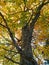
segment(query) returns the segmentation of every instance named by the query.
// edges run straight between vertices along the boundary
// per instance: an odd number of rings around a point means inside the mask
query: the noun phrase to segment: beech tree
[[[45,15],[43,16],[42,14],[44,13],[42,13],[44,9],[44,7],[48,7],[49,5],[49,0],[1,0],[0,3],[0,37],[4,38],[6,41],[8,41],[8,42],[4,42],[5,45],[1,46],[1,49],[4,50],[3,54],[0,55],[2,56],[3,55],[4,58],[8,59],[8,60],[13,62],[14,63],[21,65],[38,65],[38,64],[34,58],[32,50],[31,42],[33,37],[33,31],[35,26],[35,30],[37,27],[36,26],[36,22],[38,25],[37,20],[38,22],[40,18],[44,20]],[[17,55],[18,53],[20,56],[20,62],[18,62],[15,60],[13,60],[13,56]],[[47,21],[44,21],[47,22],[48,21],[48,25],[49,27],[49,21],[48,16],[46,16],[47,18],[46,19]],[[47,37],[44,38],[48,38],[48,34]],[[46,26],[47,24],[45,22]],[[43,32],[42,36],[44,34]],[[7,54],[8,51],[9,54]],[[11,56],[8,55],[12,54],[11,55]],[[39,38],[41,37],[40,35]],[[40,23],[42,23],[41,21]],[[0,43],[1,45],[1,41]]]

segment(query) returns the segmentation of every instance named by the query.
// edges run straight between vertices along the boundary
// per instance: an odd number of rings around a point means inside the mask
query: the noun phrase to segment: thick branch
[[[5,24],[10,36],[13,42],[13,44],[19,52],[21,54],[23,54],[22,50],[18,45],[15,39],[14,38],[12,33],[9,27],[8,26],[8,25],[4,17],[0,11],[0,16],[1,16]]]
[[[47,2],[43,3],[38,6],[37,11],[34,18],[33,18],[31,23],[30,24],[30,28],[34,28],[33,27],[35,23],[38,19],[40,15],[40,12],[43,6],[49,3],[49,0]]]
[[[5,58],[14,63],[19,64],[21,63],[17,62],[6,56],[4,56]]]

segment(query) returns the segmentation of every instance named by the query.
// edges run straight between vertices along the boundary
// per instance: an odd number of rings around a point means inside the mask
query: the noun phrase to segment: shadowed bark
[[[31,32],[29,26],[22,28],[22,45],[23,51],[25,55],[24,57],[22,54],[20,60],[21,64],[19,65],[37,65],[36,61],[33,59],[33,55],[31,46],[32,34],[32,30]]]

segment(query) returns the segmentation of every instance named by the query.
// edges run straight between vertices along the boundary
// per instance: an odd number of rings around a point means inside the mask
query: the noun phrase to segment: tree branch
[[[8,49],[2,48],[6,51],[8,51],[13,52],[17,54],[20,52],[16,52],[11,50],[6,50]]]
[[[44,3],[42,1],[42,5],[41,3],[37,8],[37,11],[34,18],[33,18],[31,23],[30,24],[30,28],[32,28],[32,30],[35,23],[38,19],[40,15],[40,12],[43,6],[49,3],[49,0],[48,1]]]
[[[6,41],[11,42],[13,42],[11,40],[7,38],[3,35],[1,35]]]
[[[10,36],[13,42],[13,44],[16,48],[20,54],[23,54],[22,50],[18,45],[16,41],[13,36],[13,34],[8,26],[8,25],[2,13],[0,11],[0,16],[1,16],[5,24]],[[3,25],[2,24],[2,26],[3,26]]]
[[[21,63],[17,62],[6,56],[3,56],[10,61],[14,62],[13,63],[19,64]]]
[[[20,40],[22,39],[18,39],[17,37],[15,37],[18,42],[22,41]]]
[[[2,27],[6,28],[6,26],[0,23],[0,26],[4,26]]]

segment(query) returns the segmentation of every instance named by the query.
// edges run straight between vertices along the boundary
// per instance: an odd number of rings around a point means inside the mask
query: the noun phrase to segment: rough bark
[[[29,26],[22,28],[22,45],[23,51],[25,55],[23,56],[24,55],[20,55],[21,58],[20,59],[21,64],[19,65],[37,65],[36,61],[33,59],[33,55],[31,46],[32,34],[32,30],[31,32]]]

